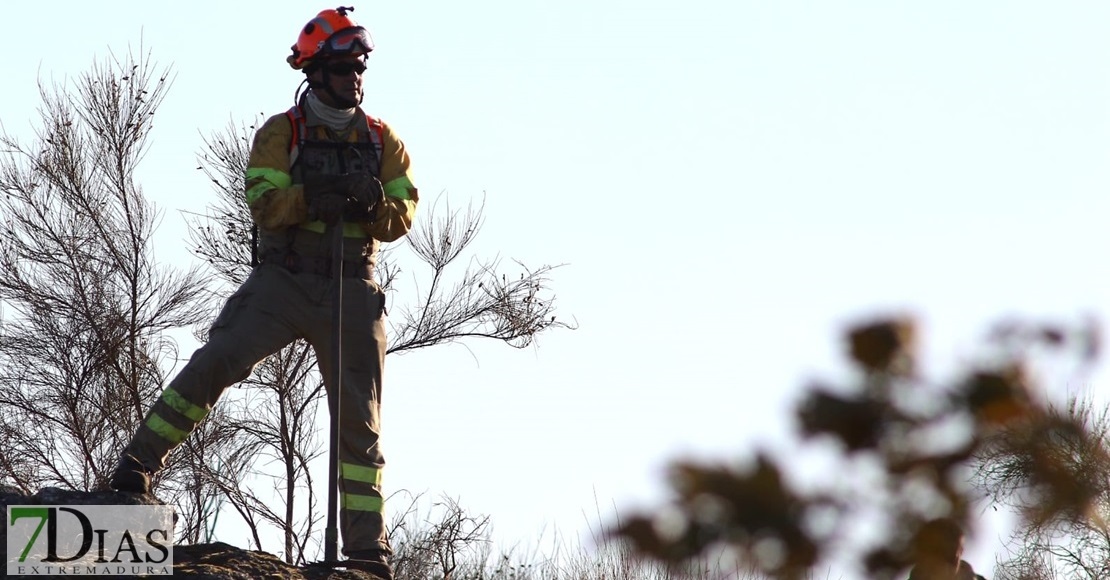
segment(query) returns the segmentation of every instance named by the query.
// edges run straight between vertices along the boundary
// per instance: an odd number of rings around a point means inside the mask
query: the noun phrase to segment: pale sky
[[[1110,175],[1110,4],[1098,1],[891,2],[531,0],[414,1],[355,5],[354,16],[375,38],[363,108],[389,122],[407,144],[424,200],[447,191],[454,206],[486,197],[486,225],[475,249],[533,265],[565,263],[554,275],[560,318],[577,320],[581,328],[543,336],[537,348],[518,351],[493,343],[436,348],[387,361],[383,414],[387,493],[400,489],[456,496],[465,508],[492,516],[498,542],[528,542],[545,529],[574,539],[596,515],[660,502],[665,462],[685,452],[718,459],[748,455],[761,445],[784,446],[794,427],[786,413],[808,379],[841,376],[839,332],[847,322],[879,312],[915,312],[924,321],[928,361],[946,366],[975,343],[990,322],[1010,313],[1069,320],[1106,311],[1110,277],[1102,266]],[[216,198],[194,162],[205,134],[289,108],[300,77],[284,60],[302,25],[327,5],[288,0],[170,3],[3,0],[7,86],[1,120],[7,133],[30,137],[40,80],[73,78],[99,58],[142,45],[177,76],[160,111],[141,173],[144,191],[165,209],[158,256],[185,267],[183,210],[199,211]],[[990,573],[1002,530],[983,525],[967,553],[976,567]],[[1098,386],[1099,372],[1088,385],[1060,385],[1058,394]]]

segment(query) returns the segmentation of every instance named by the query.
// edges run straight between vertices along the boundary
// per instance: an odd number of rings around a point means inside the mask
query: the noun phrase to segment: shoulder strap
[[[377,143],[384,145],[384,127],[381,120],[367,114],[367,120],[368,126],[371,132],[374,133],[377,139]]]
[[[291,139],[289,144],[290,162],[291,169],[298,157],[306,129],[306,123],[304,113],[298,105],[294,105],[285,113],[290,122],[292,129]]]
[[[384,150],[384,123],[379,119],[367,114],[366,116],[367,124],[377,158],[378,166],[380,169]]]

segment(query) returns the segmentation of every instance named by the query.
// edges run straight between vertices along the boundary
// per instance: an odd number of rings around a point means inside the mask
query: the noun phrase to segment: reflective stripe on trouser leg
[[[160,470],[169,451],[184,441],[196,426],[209,413],[209,408],[199,406],[186,399],[172,385],[167,387],[148,413],[131,446],[136,447],[136,442],[146,443],[146,452],[136,449],[129,449],[128,452],[152,471]]]
[[[154,405],[125,451],[152,472],[162,470],[170,452],[180,444],[206,415],[227,387],[247,378],[256,363],[295,339],[297,335],[288,316],[276,316],[274,312],[303,313],[307,307],[288,275],[283,277],[269,268],[259,268],[254,271],[240,289],[227,301],[210,330],[208,342],[194,353],[187,364],[164,391],[162,396]]]
[[[355,279],[345,279],[342,348],[342,407],[340,413],[339,477],[340,521],[344,552],[367,550],[391,552],[385,528],[381,487],[381,471],[385,463],[379,444],[381,384],[386,342],[384,320],[382,316],[383,296],[374,283]],[[330,320],[324,318],[310,336],[328,392],[329,399],[337,395],[332,385],[331,335]],[[330,311],[330,303],[325,300],[325,311]]]
[[[384,499],[381,492],[381,468],[353,464],[340,461],[339,498],[340,502],[340,525],[344,532],[344,550],[378,549],[388,551],[388,545],[382,546],[383,538],[379,536],[385,532],[384,517]]]

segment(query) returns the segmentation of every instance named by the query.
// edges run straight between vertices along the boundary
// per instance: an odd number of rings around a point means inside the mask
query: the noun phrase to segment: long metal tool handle
[[[328,227],[332,238],[332,281],[333,285],[332,318],[332,377],[331,384],[335,394],[328,398],[331,403],[330,414],[331,418],[330,431],[330,461],[328,478],[329,486],[327,523],[325,533],[325,562],[338,562],[338,540],[337,517],[338,508],[337,489],[339,478],[339,447],[342,386],[342,341],[343,253],[343,228],[341,222]]]

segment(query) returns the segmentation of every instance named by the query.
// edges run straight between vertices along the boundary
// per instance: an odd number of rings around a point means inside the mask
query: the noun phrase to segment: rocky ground
[[[189,545],[175,545],[173,551],[174,559],[173,574],[174,578],[189,578],[219,580],[272,578],[321,580],[326,579],[376,579],[367,573],[322,567],[295,567],[266,552],[246,550],[223,543]],[[16,489],[0,488],[0,503],[7,523],[7,505],[161,505],[155,497],[115,492],[78,492],[47,488],[31,496],[22,495]],[[6,537],[7,524],[0,526],[0,550],[7,562]],[[71,574],[54,576],[72,578]],[[111,576],[97,576],[105,579]]]

